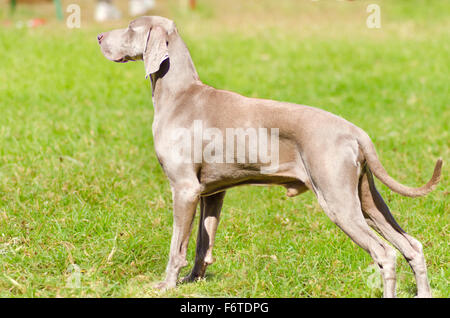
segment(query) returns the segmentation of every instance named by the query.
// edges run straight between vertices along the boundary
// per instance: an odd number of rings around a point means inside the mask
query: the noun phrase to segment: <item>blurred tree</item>
[[[61,0],[16,0],[12,0],[10,1],[11,7],[11,11],[14,12],[16,8],[18,2],[20,3],[24,3],[33,4],[41,2],[49,2],[53,1],[55,5],[56,11],[56,15],[59,20],[63,20],[64,17],[62,7]]]

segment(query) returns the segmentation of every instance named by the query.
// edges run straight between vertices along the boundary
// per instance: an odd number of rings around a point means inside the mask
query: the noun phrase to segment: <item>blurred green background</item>
[[[70,29],[66,26],[67,12],[63,21],[57,21],[53,4],[19,5],[12,16],[7,1],[0,2],[0,165],[0,297],[381,297],[382,291],[373,284],[372,260],[324,215],[311,192],[289,199],[282,188],[239,187],[228,191],[214,251],[216,263],[208,268],[206,279],[165,293],[154,291],[152,285],[163,278],[168,255],[172,225],[170,188],[154,154],[151,127],[153,113],[150,84],[145,80],[143,63],[114,64],[102,56],[95,37],[98,33],[127,25],[126,1],[116,1],[125,14],[122,20],[100,24],[93,21],[94,1],[63,1],[63,9],[73,2],[81,6],[81,28]],[[207,84],[246,95],[316,106],[341,116],[361,127],[372,137],[382,162],[393,177],[405,184],[417,186],[427,182],[438,156],[444,159],[443,178],[438,188],[425,198],[404,198],[378,183],[379,188],[400,225],[423,243],[433,294],[437,297],[449,297],[449,224],[447,163],[449,158],[450,3],[446,1],[406,0],[391,1],[199,0],[195,10],[190,10],[183,0],[160,1],[151,15],[162,15],[173,19],[190,50],[201,79]],[[415,296],[415,281],[411,270],[399,254],[397,294],[401,297]],[[381,29],[369,29],[366,25],[367,5],[377,3],[381,9]],[[197,219],[188,254],[189,266],[181,272],[186,275],[194,263]],[[33,18],[41,18],[43,25],[35,27],[26,26]]]

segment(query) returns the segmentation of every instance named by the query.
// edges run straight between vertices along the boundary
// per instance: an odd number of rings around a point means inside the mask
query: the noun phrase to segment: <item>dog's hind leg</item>
[[[359,166],[345,154],[341,156],[335,156],[331,164],[326,157],[316,158],[315,165],[311,172],[314,192],[317,196],[319,203],[331,220],[349,236],[355,243],[368,252],[380,269],[382,275],[384,286],[384,297],[395,297],[395,285],[396,281],[395,270],[395,264],[396,258],[395,249],[388,244],[377,235],[368,225],[364,218],[358,193],[358,186],[360,173]]]
[[[367,168],[360,179],[359,190],[363,212],[366,218],[368,224],[400,251],[408,262],[414,273],[417,285],[417,297],[431,297],[431,289],[428,280],[425,260],[421,243],[414,238],[405,233],[397,223],[375,186],[371,172]]]
[[[197,241],[195,264],[190,274],[182,280],[185,282],[191,282],[203,277],[204,277],[207,266],[212,264],[214,260],[212,254],[214,242],[224,198],[226,192],[224,191],[208,196],[201,197],[200,208],[201,211]]]
[[[379,268],[383,279],[384,297],[395,297],[395,288],[396,280],[395,265],[396,257],[395,250],[375,234],[369,227],[363,217],[359,201],[355,196],[342,196],[347,202],[344,204],[328,199],[319,201],[324,210],[333,222],[340,228],[359,246],[369,253]]]

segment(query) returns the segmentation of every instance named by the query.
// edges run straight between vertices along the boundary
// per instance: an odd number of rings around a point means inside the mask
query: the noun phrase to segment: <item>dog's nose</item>
[[[99,34],[97,37],[99,45],[100,43],[101,45],[101,42],[104,37],[104,35],[103,34]]]

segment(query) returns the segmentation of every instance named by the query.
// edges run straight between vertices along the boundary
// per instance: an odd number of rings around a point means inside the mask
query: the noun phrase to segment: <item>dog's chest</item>
[[[155,114],[155,117],[152,126],[152,130],[154,142],[154,146],[155,152],[159,162],[166,174],[169,172],[165,169],[172,168],[170,169],[175,169],[178,165],[184,161],[179,158],[180,149],[183,145],[182,139],[178,138],[180,134],[177,134],[177,128],[175,127],[163,117],[160,117]]]
[[[152,131],[154,143],[154,147],[156,155],[161,166],[164,166],[164,157],[163,155],[166,151],[167,146],[167,142],[164,142],[164,139],[168,139],[164,136],[162,129],[161,128],[161,121],[159,117],[155,115],[155,117],[152,126]]]

